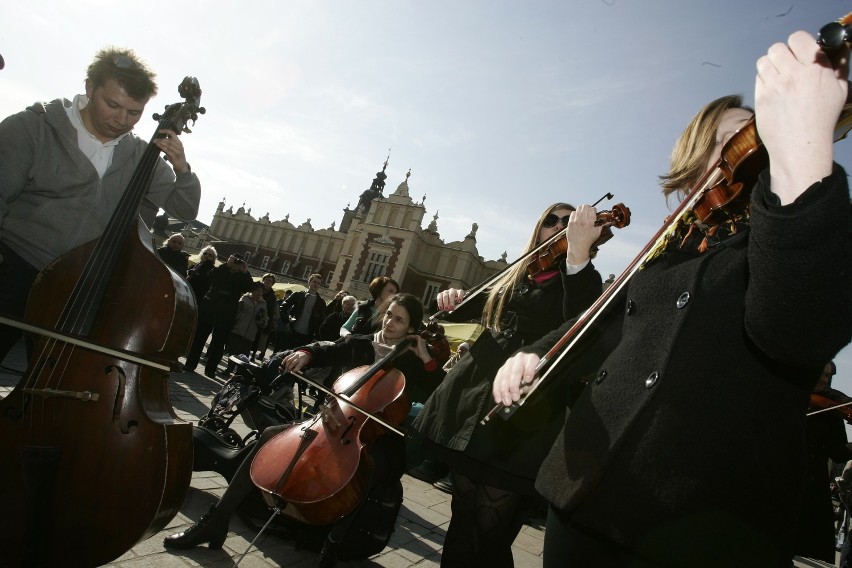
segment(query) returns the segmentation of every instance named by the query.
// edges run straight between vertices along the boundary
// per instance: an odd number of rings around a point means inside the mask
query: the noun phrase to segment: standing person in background
[[[245,293],[239,300],[236,318],[228,338],[226,348],[227,353],[232,356],[244,355],[248,356],[259,329],[265,327],[268,321],[267,305],[263,298],[264,286],[261,282],[254,282],[250,288],[249,292]],[[229,360],[226,367],[228,374],[234,369]]]
[[[564,420],[568,389],[561,385],[521,413],[514,422],[498,420],[481,427],[479,422],[490,408],[492,380],[501,364],[520,347],[528,345],[583,311],[599,297],[602,289],[601,277],[591,262],[591,248],[601,234],[594,209],[585,204],[577,209],[567,203],[556,203],[544,209],[533,227],[524,255],[554,237],[567,239],[567,255],[533,276],[528,275],[527,263],[520,263],[505,272],[490,288],[460,307],[465,291],[456,289],[442,290],[437,297],[437,306],[459,322],[481,315],[484,330],[468,352],[452,368],[415,419],[413,427],[425,436],[424,448],[433,454],[435,461],[449,466],[451,478],[437,481],[435,487],[452,489],[452,515],[445,539],[441,567],[491,566],[497,568],[513,567],[512,544],[540,498],[533,488],[535,477]],[[419,470],[430,467],[428,459]]]
[[[456,351],[444,365],[443,370],[447,372],[458,363],[461,358],[470,350],[470,344],[466,342],[462,342],[458,347]]]
[[[721,97],[702,108],[675,144],[669,173],[662,177],[665,194],[687,195],[708,174],[718,173],[720,158],[741,147],[740,129],[750,133],[753,114],[770,166],[746,183],[742,200],[729,202],[708,225],[685,216],[673,219],[656,257],[652,254],[618,294],[603,320],[551,374],[546,383],[592,377],[574,403],[557,440],[538,474],[536,488],[550,503],[544,543],[544,567],[605,566],[693,567],[752,566],[789,568],[795,549],[796,518],[806,472],[806,411],[820,369],[852,338],[852,220],[846,172],[833,161],[833,132],[848,93],[848,47],[842,47],[831,61],[809,33],[796,32],[757,61],[754,114],[737,96]],[[492,398],[507,407],[531,389],[540,359],[574,323],[570,322],[507,360],[495,378]]]
[[[290,315],[290,306],[286,303],[294,291],[289,289],[284,291],[283,298],[278,302],[279,318],[277,326],[273,351],[275,353],[285,350],[288,343],[289,336],[292,332],[292,325]]]
[[[344,337],[350,334],[366,334],[375,331],[379,325],[376,318],[380,306],[389,298],[400,291],[399,284],[392,278],[385,276],[380,276],[373,279],[368,286],[372,298],[358,306],[356,310],[340,329],[340,336]]]
[[[188,259],[189,255],[184,251],[185,241],[184,237],[179,232],[171,235],[163,245],[157,249],[157,253],[164,263],[170,267],[183,278],[186,278],[188,269]]]
[[[241,255],[235,254],[229,257],[226,263],[213,269],[211,275],[211,287],[199,303],[198,319],[195,334],[184,367],[184,372],[193,372],[197,366],[206,341],[210,337],[204,374],[209,378],[215,378],[219,362],[222,358],[227,340],[236,318],[240,297],[251,288],[253,281],[248,271],[247,266]]]
[[[276,280],[275,276],[271,273],[263,274],[262,281],[262,297],[266,304],[267,314],[267,322],[265,326],[258,328],[257,333],[251,349],[250,359],[254,360],[256,356],[261,359],[265,358],[266,351],[271,341],[274,345],[274,338],[277,328],[277,322],[280,317],[276,294],[273,288]]]
[[[344,297],[349,294],[345,291],[340,289],[335,296],[332,301],[327,304],[325,312],[326,317],[331,314],[340,312],[342,308],[342,302]]]
[[[217,251],[213,246],[209,245],[203,248],[200,252],[200,261],[187,271],[187,281],[192,289],[198,304],[210,288],[211,278],[211,274],[217,259]]]
[[[149,99],[157,93],[154,72],[130,49],[110,47],[99,51],[87,70],[84,93],[71,100],[57,99],[49,103],[36,103],[23,111],[8,117],[0,123],[0,315],[23,316],[30,288],[38,273],[53,260],[77,247],[101,236],[148,144],[132,133]],[[158,159],[151,184],[140,210],[143,219],[150,227],[159,207],[181,220],[192,220],[197,215],[201,189],[198,178],[191,172],[180,137],[175,132],[163,130],[164,137],[153,141],[169,161]],[[0,326],[0,363],[21,335],[16,328]]]
[[[293,293],[283,304],[284,311],[288,312],[292,321],[292,332],[284,338],[284,349],[290,349],[304,345],[315,340],[319,327],[325,318],[325,301],[319,296],[318,291],[321,287],[323,282],[321,274],[312,274],[308,281],[308,290]]]
[[[340,331],[341,327],[349,318],[355,310],[357,300],[354,296],[348,295],[341,298],[341,310],[330,312],[320,327],[318,339],[328,341],[335,341],[340,339]]]

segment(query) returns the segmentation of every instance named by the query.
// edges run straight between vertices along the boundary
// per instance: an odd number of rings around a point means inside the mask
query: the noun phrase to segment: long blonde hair
[[[717,99],[706,105],[695,115],[676,142],[671,155],[669,173],[660,176],[663,193],[667,198],[674,193],[682,197],[688,194],[697,183],[706,170],[707,162],[715,145],[717,131],[724,112],[730,109],[742,108],[751,109],[744,106],[740,95],[729,95]]]
[[[526,275],[527,262],[518,262],[515,266],[507,270],[505,274],[494,284],[488,294],[482,316],[482,326],[500,332],[500,323],[507,300],[513,295],[516,286],[524,280]],[[572,205],[560,202],[552,205],[543,211],[521,256],[525,255],[538,246],[538,238],[544,219],[551,213],[559,209],[567,209],[573,212],[576,208]]]

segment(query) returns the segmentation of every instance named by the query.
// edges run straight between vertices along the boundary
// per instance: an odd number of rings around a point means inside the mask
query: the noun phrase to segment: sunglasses
[[[560,217],[553,213],[549,213],[543,220],[542,223],[542,227],[549,228],[555,227],[557,223],[561,221],[563,227],[567,227],[568,222],[570,218],[570,214],[562,217]]]
[[[133,60],[126,56],[122,55],[117,55],[112,58],[112,62],[115,67],[122,69],[129,69],[136,68],[137,64]]]

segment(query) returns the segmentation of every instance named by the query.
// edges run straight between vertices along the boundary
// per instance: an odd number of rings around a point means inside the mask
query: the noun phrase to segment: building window
[[[328,286],[330,286],[334,275],[333,271],[330,271],[327,276],[326,279],[325,285]]]
[[[264,256],[261,265],[260,269],[266,269],[270,260],[270,257],[268,256]]]
[[[280,274],[288,274],[290,267],[290,261],[288,260],[283,262],[280,272],[282,273]]]
[[[385,275],[387,269],[388,259],[388,255],[375,252],[371,252],[369,256],[365,275],[364,282],[369,283],[375,278],[379,276]]]
[[[435,282],[428,282],[427,282],[424,294],[421,300],[424,306],[428,308],[433,300],[435,300],[437,294],[440,290],[440,284]]]
[[[308,264],[305,268],[303,275],[303,278],[307,280],[313,272],[313,267],[309,265]]]

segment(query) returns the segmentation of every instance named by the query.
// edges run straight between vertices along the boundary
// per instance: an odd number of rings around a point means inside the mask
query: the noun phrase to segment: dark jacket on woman
[[[237,315],[239,301],[242,295],[248,291],[253,281],[250,275],[244,272],[232,272],[225,263],[211,270],[211,286],[199,303],[199,310],[198,315],[199,321],[211,323],[216,327],[231,330]]]
[[[170,267],[183,278],[187,277],[189,255],[183,251],[175,251],[167,246],[163,246],[157,249],[158,256],[162,259],[165,264]]]
[[[484,426],[478,426],[479,421],[493,406],[491,388],[494,375],[507,358],[521,347],[530,344],[589,306],[601,293],[601,277],[590,263],[578,273],[570,276],[556,274],[541,285],[525,283],[517,287],[504,312],[502,332],[494,334],[486,329],[469,350],[449,372],[415,420],[414,426],[436,445],[432,449],[457,470],[479,482],[520,493],[533,494],[533,483],[540,464],[561,428],[564,419],[568,390],[561,386],[520,410],[512,421],[495,420]],[[486,295],[483,291],[480,297],[474,298],[452,313],[455,320],[481,315]]]
[[[215,266],[214,260],[202,260],[187,271],[187,280],[195,295],[196,300],[200,301],[209,289],[211,282],[211,272]]]
[[[573,405],[563,429],[541,469],[535,486],[560,512],[561,521],[597,533],[665,566],[790,566],[799,500],[806,472],[805,415],[811,392],[822,368],[852,338],[852,228],[849,193],[844,172],[838,166],[833,174],[810,188],[792,204],[783,207],[769,189],[768,172],[764,172],[752,194],[750,225],[701,254],[694,247],[669,249],[638,272],[617,299],[599,337],[578,347],[563,367],[562,377],[575,380],[591,373],[594,377]],[[570,322],[525,350],[542,355],[565,332]]]

